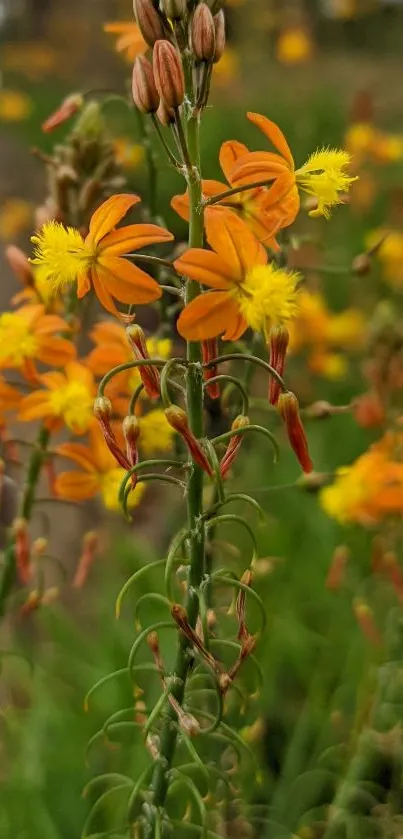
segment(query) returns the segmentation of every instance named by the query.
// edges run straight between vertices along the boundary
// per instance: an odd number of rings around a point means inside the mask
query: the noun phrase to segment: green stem
[[[187,515],[189,536],[189,572],[186,608],[189,623],[194,629],[199,613],[199,602],[198,591],[204,575],[205,553],[205,525],[202,519],[203,470],[194,461],[190,468],[187,484]],[[177,715],[170,704],[166,711],[162,725],[160,749],[160,754],[154,770],[151,785],[153,807],[149,811],[150,815],[145,826],[144,839],[156,839],[157,831],[157,814],[164,805],[169,787],[169,775],[174,759],[178,735]],[[203,247],[203,216],[199,148],[199,117],[194,114],[189,117],[187,124],[187,147],[190,159],[187,172],[190,206],[189,247]],[[188,365],[186,377],[187,405],[189,424],[194,435],[198,438],[203,437],[203,379],[201,361],[201,345],[196,342],[187,342],[187,355]],[[176,677],[172,694],[181,707],[184,699],[186,681],[192,659],[189,653],[189,642],[184,633],[180,633],[177,654],[173,672]],[[186,304],[196,298],[200,292],[199,284],[188,280],[186,290]]]
[[[19,517],[29,521],[31,515],[32,509],[35,499],[36,490],[42,467],[46,456],[50,433],[48,429],[42,426],[38,434],[37,440],[32,452],[29,462],[26,482],[21,501],[19,512]],[[4,554],[4,564],[0,581],[0,617],[4,616],[5,610],[6,602],[15,582],[16,568],[16,563],[14,537],[11,536]]]

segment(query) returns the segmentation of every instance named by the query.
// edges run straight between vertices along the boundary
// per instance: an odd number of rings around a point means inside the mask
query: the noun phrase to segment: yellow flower
[[[31,421],[39,419],[45,420],[48,426],[53,429],[59,428],[63,422],[72,431],[77,434],[81,434],[88,430],[93,420],[93,407],[95,392],[95,386],[92,372],[83,364],[73,361],[66,365],[64,372],[48,372],[38,377],[39,381],[44,387],[34,391],[23,399],[20,406],[19,419],[26,421]]]
[[[347,175],[345,171],[351,159],[347,151],[336,149],[324,148],[316,151],[310,156],[305,164],[296,171],[296,182],[305,192],[316,197],[318,202],[317,208],[309,212],[312,217],[323,215],[328,219],[330,215],[329,208],[343,202],[339,194],[347,191],[351,184],[358,178]]]
[[[130,142],[127,138],[122,137],[116,139],[114,142],[114,149],[117,162],[123,167],[126,168],[133,169],[138,167],[143,163],[145,151],[142,145]]]
[[[38,81],[54,72],[58,68],[59,58],[56,50],[44,41],[27,42],[24,38],[24,43],[19,43],[15,42],[6,44],[2,49],[2,65],[3,69],[21,74],[34,81]]]
[[[4,89],[0,91],[0,121],[7,122],[16,122],[25,120],[30,114],[32,110],[32,102],[28,95],[18,90]]]
[[[30,226],[32,219],[32,206],[28,201],[18,198],[9,198],[3,202],[0,212],[0,239],[3,241],[11,241],[17,237]]]
[[[214,83],[216,82],[219,86],[224,87],[228,86],[237,77],[239,69],[239,56],[233,48],[226,46],[223,56],[218,63],[214,65],[213,77]]]
[[[53,220],[46,223],[37,235],[31,238],[36,247],[35,255],[32,262],[41,268],[42,281],[46,279],[56,292],[73,283],[79,275],[85,272],[91,263],[91,250],[87,248],[79,231],[72,227],[65,227],[59,222]]]
[[[294,26],[283,30],[278,39],[276,46],[276,54],[277,58],[281,63],[288,64],[299,64],[308,61],[312,57],[313,51],[313,45],[312,40],[308,32],[302,26]]]
[[[274,267],[272,263],[265,265],[256,265],[247,273],[242,284],[234,287],[232,294],[236,298],[240,312],[250,327],[255,331],[264,330],[267,320],[273,325],[283,324],[295,317],[298,308],[297,301],[297,286],[299,279],[299,275]]]
[[[403,288],[403,233],[398,230],[379,229],[370,233],[367,239],[368,248],[372,248],[382,242],[376,252],[376,256],[382,266],[385,280],[395,289],[399,289]]]
[[[172,441],[174,433],[174,429],[170,426],[166,418],[164,411],[160,409],[155,409],[139,418],[140,429],[139,446],[143,455],[150,455],[158,451],[160,452],[169,451],[172,447]]]

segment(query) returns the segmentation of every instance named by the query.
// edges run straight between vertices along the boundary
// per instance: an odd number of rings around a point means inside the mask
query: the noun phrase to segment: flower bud
[[[145,56],[138,56],[134,62],[132,78],[132,93],[134,102],[139,111],[144,114],[153,113],[157,111],[159,104],[159,96],[155,84],[153,72],[151,64]]]
[[[371,268],[371,259],[369,253],[365,252],[356,256],[353,260],[351,265],[351,269],[353,273],[359,276],[364,276],[368,274]]]
[[[112,416],[112,403],[107,397],[103,396],[101,397],[97,397],[94,401],[93,411],[95,416],[99,421],[103,420],[108,419]]]
[[[73,588],[82,588],[86,582],[90,568],[95,558],[98,547],[98,534],[94,531],[89,531],[83,535],[82,551],[77,566],[72,583]]]
[[[220,463],[220,474],[224,480],[227,476],[229,471],[237,457],[242,443],[243,436],[241,433],[240,435],[236,435],[230,438],[226,451],[223,456]],[[231,430],[235,430],[246,427],[249,423],[249,417],[242,415],[238,415],[234,420],[231,427]]]
[[[99,423],[105,442],[109,450],[119,465],[129,471],[131,467],[129,460],[119,445],[111,425],[112,407],[110,400],[105,397],[98,397],[94,403],[94,414]]]
[[[187,9],[187,5],[186,0],[161,0],[162,9],[166,17],[173,21],[181,20],[186,15]]]
[[[355,617],[363,633],[372,645],[378,647],[382,645],[382,639],[374,620],[373,612],[369,605],[364,600],[357,598],[353,604],[353,609]]]
[[[209,380],[217,375],[217,366],[211,367],[203,367],[203,376],[206,383],[206,390],[211,399],[218,399],[220,396],[220,390],[219,383],[215,382],[210,385]],[[208,339],[202,342],[202,360],[204,366],[217,357],[218,353],[218,343],[216,338]]]
[[[279,395],[278,406],[279,412],[285,424],[290,444],[294,451],[304,472],[308,473],[312,471],[313,467],[312,461],[309,454],[307,441],[304,429],[300,418],[298,401],[295,395],[290,392],[286,392]]]
[[[148,350],[144,333],[142,329],[137,324],[133,324],[127,327],[126,332],[133,353],[136,360],[145,360],[149,358]],[[157,399],[160,395],[160,376],[156,367],[152,366],[141,365],[138,369],[143,384],[148,397],[150,400]]]
[[[177,108],[183,103],[185,90],[183,70],[181,60],[179,54],[173,45],[168,40],[158,40],[155,44],[153,52],[153,67],[155,83],[160,96],[168,107]]]
[[[26,255],[20,248],[14,245],[10,245],[5,248],[5,256],[7,261],[16,277],[19,279],[23,286],[32,287],[34,283],[34,277],[32,268]]]
[[[223,10],[220,10],[214,17],[215,41],[215,49],[213,61],[214,63],[218,63],[221,59],[223,55],[225,48],[226,43],[225,24],[225,15]]]
[[[167,126],[172,125],[175,121],[175,114],[173,109],[167,106],[161,98],[157,113],[157,117],[159,121],[162,125]]]
[[[13,523],[12,529],[14,538],[15,554],[15,559],[19,581],[24,585],[28,584],[32,575],[32,571],[30,553],[30,547],[28,531],[28,524],[25,518],[16,518]]]
[[[165,37],[165,33],[163,21],[152,0],[133,0],[133,7],[136,20],[142,35],[148,46],[153,47],[156,41]]]
[[[191,44],[193,53],[197,61],[202,62],[213,62],[215,55],[215,28],[213,16],[207,4],[203,2],[197,5],[193,15],[191,27]]]
[[[286,354],[289,341],[289,334],[286,326],[275,326],[270,329],[269,336],[269,363],[280,376],[283,376],[285,366]],[[269,401],[271,405],[277,405],[281,390],[281,384],[272,376],[270,376],[269,387]]]
[[[326,587],[331,590],[338,590],[342,584],[347,563],[350,557],[350,551],[346,545],[338,545],[334,551],[331,564],[326,579]]]
[[[127,457],[132,467],[136,465],[139,457],[138,452],[138,440],[140,432],[140,425],[136,416],[132,415],[129,415],[124,418],[122,427],[126,445],[126,451]],[[132,478],[136,479],[136,475],[133,473]],[[132,485],[133,487],[133,480]]]
[[[213,474],[211,466],[200,444],[189,427],[188,418],[184,410],[171,404],[164,412],[168,422],[182,437],[190,453],[193,460],[198,465],[211,477]]]
[[[69,119],[83,107],[84,103],[84,96],[80,93],[73,93],[64,99],[58,109],[49,116],[42,125],[42,129],[45,133],[49,133]]]

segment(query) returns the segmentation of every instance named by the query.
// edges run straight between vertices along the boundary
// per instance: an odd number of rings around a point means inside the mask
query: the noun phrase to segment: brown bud
[[[312,461],[309,454],[307,441],[304,429],[299,414],[299,406],[297,398],[292,392],[281,393],[278,402],[278,406],[279,412],[285,424],[290,444],[294,451],[304,472],[309,473],[312,471],[313,467]]]
[[[138,463],[139,456],[138,451],[138,440],[140,432],[140,425],[136,416],[132,415],[129,415],[124,418],[122,429],[126,444],[126,455],[132,467]],[[132,477],[136,482],[136,474],[134,473]],[[133,486],[133,480],[132,481],[132,488]]]
[[[215,57],[215,28],[213,16],[207,4],[202,2],[197,5],[193,17],[191,27],[191,44],[194,55],[198,62],[213,62]]]
[[[183,103],[185,90],[183,70],[181,60],[179,54],[173,45],[168,40],[158,40],[155,44],[153,52],[153,67],[155,83],[160,96],[168,107],[177,108]]]
[[[144,39],[149,46],[153,47],[156,41],[165,37],[165,33],[163,20],[158,11],[154,5],[153,0],[133,0],[133,8],[137,23]]]
[[[214,17],[215,39],[215,49],[213,61],[214,63],[218,63],[221,59],[223,55],[225,48],[226,43],[225,22],[225,15],[223,10],[220,10]]]
[[[93,411],[95,416],[98,420],[105,419],[109,419],[112,415],[112,404],[107,397],[102,396],[95,399],[94,404]]]
[[[354,274],[361,276],[367,275],[371,268],[371,260],[370,256],[366,251],[356,256],[353,260],[351,265],[351,269]]]
[[[157,113],[157,117],[160,123],[165,126],[172,125],[175,121],[175,114],[173,109],[167,106],[161,98]]]
[[[209,462],[198,440],[197,440],[189,426],[188,417],[184,410],[176,406],[172,405],[165,409],[165,415],[168,422],[182,437],[189,451],[194,462],[196,463],[211,477],[213,473]]]
[[[46,133],[50,132],[80,111],[84,104],[84,96],[80,93],[73,93],[63,100],[59,108],[48,117],[42,125],[42,130]]]
[[[135,358],[140,361],[148,359],[149,355],[145,336],[142,328],[135,323],[126,328],[126,333]],[[138,369],[145,390],[149,399],[155,399],[159,397],[160,393],[160,376],[157,368],[152,365],[148,366],[142,364]]]
[[[155,84],[152,66],[145,56],[138,56],[134,62],[132,78],[132,93],[134,102],[139,111],[144,114],[153,113],[157,111],[159,104],[159,96]]]
[[[228,473],[237,457],[242,444],[243,436],[244,435],[241,434],[232,436],[228,443],[227,448],[220,462],[220,474],[223,479],[227,478]],[[231,427],[231,432],[248,426],[250,422],[248,417],[244,415],[238,415],[234,420]]]
[[[161,0],[162,9],[167,18],[171,20],[176,21],[181,19],[186,16],[187,9],[187,5],[186,0]]]
[[[269,363],[280,376],[283,376],[285,366],[286,356],[289,340],[289,334],[286,326],[275,326],[270,329],[269,336]],[[269,389],[269,401],[271,405],[277,405],[281,390],[281,385],[274,376],[270,376]]]

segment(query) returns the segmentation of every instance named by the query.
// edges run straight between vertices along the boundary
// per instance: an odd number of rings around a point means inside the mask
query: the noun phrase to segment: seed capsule
[[[165,37],[165,32],[162,18],[154,5],[153,0],[133,0],[133,7],[136,20],[142,35],[147,44],[151,47],[160,39]]]
[[[191,28],[191,43],[194,56],[200,62],[213,62],[215,54],[215,29],[214,20],[211,12],[206,3],[200,3],[196,8],[193,16]]]
[[[215,49],[213,61],[214,63],[218,63],[221,59],[223,55],[225,48],[226,43],[225,22],[225,15],[223,10],[220,10],[214,17],[215,39]]]
[[[173,108],[177,108],[183,103],[185,90],[183,70],[181,60],[179,54],[173,45],[165,39],[156,41],[153,52],[153,67],[155,83],[159,94],[161,98],[168,107]]]
[[[132,93],[134,102],[140,112],[145,114],[154,113],[158,110],[160,99],[156,87],[153,72],[152,65],[145,56],[138,56],[134,63],[132,78]]]

